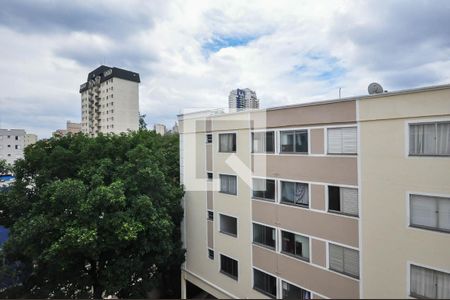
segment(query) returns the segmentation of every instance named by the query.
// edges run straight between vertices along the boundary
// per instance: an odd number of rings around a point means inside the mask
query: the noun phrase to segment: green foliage
[[[146,115],[144,113],[143,115],[139,115],[139,130],[146,130],[147,128],[147,122],[146,124],[145,119]]]
[[[27,274],[20,287],[14,287],[0,295],[4,297],[15,297],[20,291],[24,297],[53,297],[58,298],[91,297],[99,298],[103,295],[116,295],[120,297],[145,297],[148,291],[157,287],[172,291],[167,275],[179,269],[184,257],[184,251],[181,247],[179,226],[182,218],[182,209],[180,203],[183,192],[179,184],[178,147],[178,136],[161,136],[150,131],[142,130],[128,135],[101,135],[93,139],[80,134],[40,141],[25,149],[25,159],[17,161],[14,168],[16,181],[0,200],[0,224],[10,229],[10,237],[4,245],[4,253],[8,261],[21,261],[22,267],[21,274]]]

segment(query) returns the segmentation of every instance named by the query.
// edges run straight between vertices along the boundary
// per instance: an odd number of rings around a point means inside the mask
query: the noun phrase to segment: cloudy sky
[[[363,1],[218,1],[168,1],[50,1],[2,0],[0,11],[0,128],[22,128],[48,138],[53,130],[64,127],[66,120],[81,121],[79,85],[86,80],[87,73],[102,64],[124,68],[141,73],[140,110],[150,125],[160,122],[172,127],[177,115],[185,108],[226,107],[229,90],[249,87],[256,91],[262,107],[290,104],[338,97],[338,91],[341,86],[343,96],[367,94],[367,84],[374,81],[381,83],[385,89],[394,90],[430,85],[450,83],[450,1],[427,0]]]

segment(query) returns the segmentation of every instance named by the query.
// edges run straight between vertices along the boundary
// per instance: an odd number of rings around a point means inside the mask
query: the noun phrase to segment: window
[[[441,299],[450,299],[450,274],[422,267],[411,265],[410,274],[410,296],[418,298]]]
[[[309,238],[307,237],[284,231],[281,231],[282,239],[282,252],[288,254],[292,255],[303,260],[309,261]]]
[[[208,249],[208,258],[212,260],[214,260],[214,251],[212,249]]]
[[[15,140],[19,140],[19,136],[15,136]]]
[[[219,134],[219,152],[236,152],[236,135],[235,133],[232,133],[228,134]]]
[[[253,274],[254,278],[253,282],[253,288],[256,290],[273,298],[276,298],[277,287],[276,280],[277,282],[276,277],[275,277],[263,272],[256,269],[253,269]]]
[[[410,195],[410,226],[433,230],[436,230],[450,232],[450,198],[426,196],[422,195]]]
[[[113,94],[112,95],[111,93],[110,98],[113,98]]]
[[[420,155],[439,156],[450,156],[450,122],[436,122],[432,123],[409,124],[409,155],[422,156]]]
[[[255,198],[264,199],[268,200],[275,201],[275,180],[272,180],[255,178],[253,180],[253,197]]]
[[[207,179],[209,180],[213,180],[213,173],[211,172],[207,172]]]
[[[333,186],[328,186],[328,210],[334,212],[338,212],[349,215],[358,216],[358,190],[353,188],[348,188]]]
[[[252,133],[252,152],[257,153],[273,153],[274,151],[274,133],[275,132],[272,131],[268,132],[256,132]]]
[[[237,177],[232,175],[222,175],[221,173],[220,178],[220,192],[223,193],[235,195],[237,194]]]
[[[357,154],[357,127],[345,127],[343,128],[329,128],[327,131],[328,154]]]
[[[311,295],[309,291],[304,290],[300,288],[290,284],[284,281],[282,281],[282,299],[311,299]]]
[[[332,244],[329,244],[329,266],[331,270],[351,276],[359,279],[359,251]]]
[[[238,279],[238,262],[235,260],[231,258],[221,254],[220,257],[220,271],[224,274],[236,280]]]
[[[206,137],[206,143],[212,143],[212,134],[207,134]]]
[[[220,214],[220,232],[223,233],[231,235],[236,237],[237,235],[237,220],[236,218],[225,215]]]
[[[11,145],[6,146],[9,148],[11,148]]]
[[[19,145],[15,145],[15,148],[16,150],[21,148],[20,147]]]
[[[253,223],[253,242],[259,244],[275,249],[275,230],[274,228],[258,224]]]
[[[208,220],[212,220],[211,221],[214,219],[214,215],[213,211],[208,211],[207,214]]]
[[[304,206],[309,206],[308,184],[292,182],[287,182],[281,181],[281,202],[284,203],[297,205]]]
[[[308,153],[308,130],[299,130],[297,131],[284,131],[280,132],[280,138],[281,148],[280,146],[281,153]]]

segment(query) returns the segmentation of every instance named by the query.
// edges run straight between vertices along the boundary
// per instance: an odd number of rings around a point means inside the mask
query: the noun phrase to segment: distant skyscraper
[[[233,90],[230,92],[229,99],[229,108],[238,110],[249,109],[255,109],[259,108],[259,100],[258,100],[255,92],[247,88],[243,89],[239,89]]]
[[[114,67],[101,66],[89,73],[87,81],[80,86],[82,114],[82,132],[94,137],[99,133],[119,133],[138,130],[139,120],[139,88],[140,78],[138,73],[125,70]]]
[[[155,124],[154,127],[154,131],[159,134],[163,136],[166,134],[167,130],[165,125],[163,124]]]

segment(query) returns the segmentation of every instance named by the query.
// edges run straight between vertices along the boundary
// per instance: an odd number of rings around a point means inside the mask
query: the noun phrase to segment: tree
[[[142,114],[144,115],[139,115],[139,130],[146,130],[147,128],[147,123],[145,121],[146,114]]]
[[[115,295],[121,297],[145,297],[148,291],[167,282],[166,273],[179,269],[184,259],[184,251],[181,247],[179,226],[182,218],[182,209],[180,203],[183,192],[179,184],[178,149],[178,140],[177,136],[163,137],[150,131],[142,130],[128,135],[101,135],[93,139],[81,134],[40,141],[25,149],[25,159],[17,161],[14,168],[16,181],[8,191],[6,197],[0,198],[0,224],[10,229],[10,237],[4,245],[4,255],[8,261],[20,261],[23,269],[22,274],[28,274],[22,283],[23,297],[51,297],[63,298],[86,297],[100,298],[106,295]],[[165,295],[175,297],[180,295]]]

